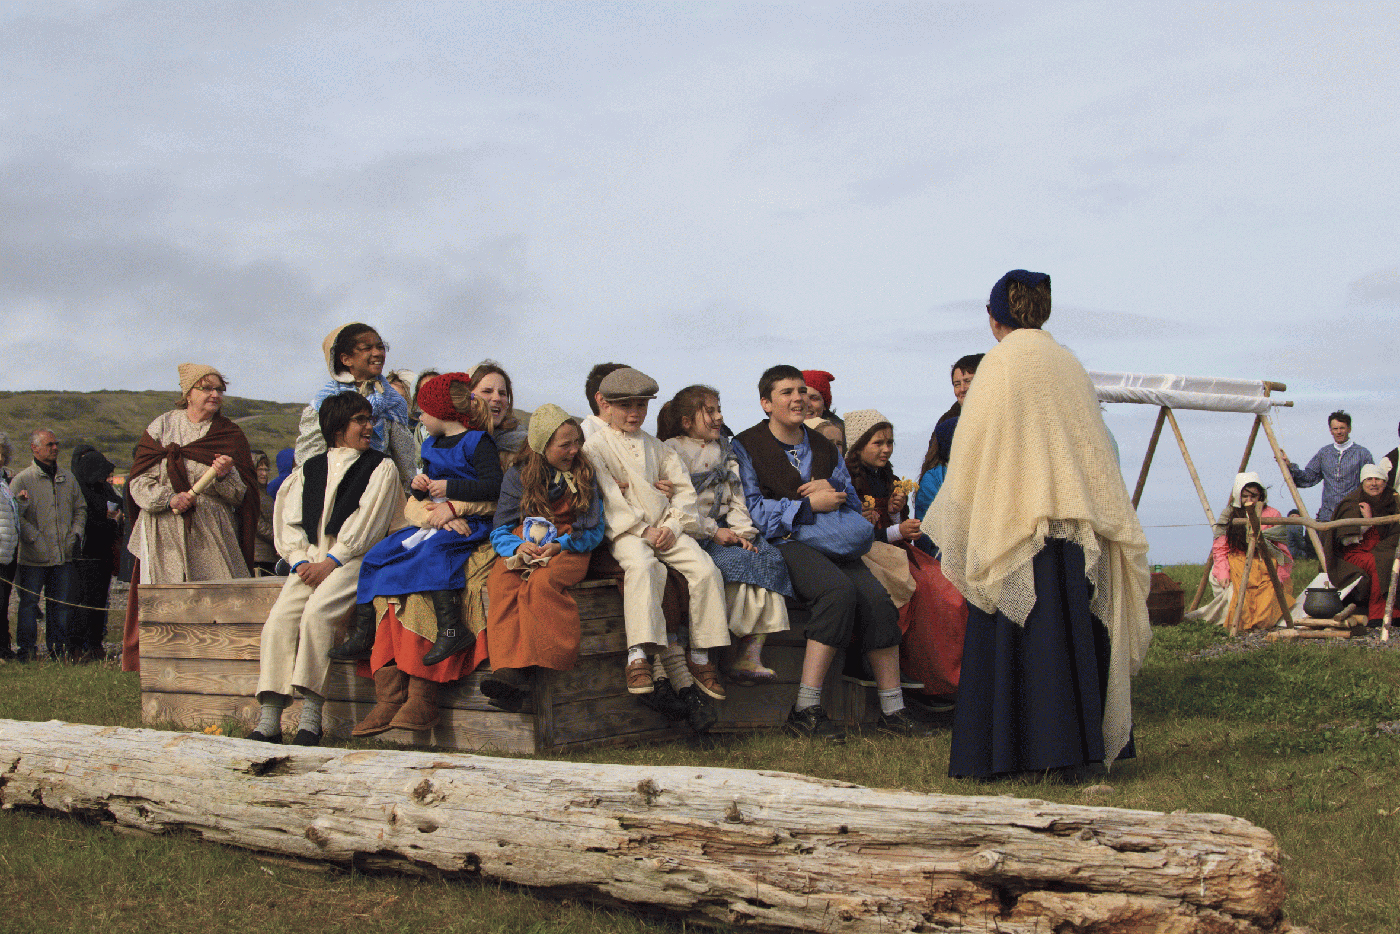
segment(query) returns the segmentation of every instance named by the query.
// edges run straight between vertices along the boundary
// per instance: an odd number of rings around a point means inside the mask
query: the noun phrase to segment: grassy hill
[[[151,420],[178,404],[178,393],[159,391],[107,391],[85,392],[27,391],[19,392],[0,392],[0,431],[8,432],[14,450],[10,467],[14,470],[32,463],[28,443],[30,432],[44,427],[55,432],[62,446],[59,462],[66,468],[70,463],[71,452],[78,443],[89,443],[101,451],[117,466],[117,473],[125,473],[131,462],[131,451]],[[262,449],[275,458],[276,450],[294,445],[302,403],[273,402],[228,396],[222,412],[242,427],[253,449]]]

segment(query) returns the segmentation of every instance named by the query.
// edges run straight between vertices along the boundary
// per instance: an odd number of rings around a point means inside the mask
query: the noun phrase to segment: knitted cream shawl
[[[1151,636],[1146,605],[1150,576],[1146,560],[1148,546],[1121,475],[1091,381],[1079,361],[1045,331],[1025,328],[1013,331],[985,356],[964,402],[945,482],[921,526],[942,551],[942,571],[970,603],[989,613],[998,611],[1023,626],[1036,601],[1032,563],[1048,537],[1069,540],[1083,547],[1087,573],[1093,586],[1092,613],[1106,625],[1112,643],[1103,730],[1107,762],[1112,762],[1127,743],[1131,726],[1130,681],[1142,665]]]

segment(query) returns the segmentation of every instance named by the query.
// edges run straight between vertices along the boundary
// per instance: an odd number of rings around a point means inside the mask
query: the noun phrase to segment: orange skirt
[[[508,570],[505,559],[496,560],[488,580],[489,603],[487,629],[490,641],[490,663],[494,669],[536,666],[563,671],[572,669],[576,663],[580,645],[580,621],[576,602],[568,590],[586,577],[592,553],[561,552],[550,559],[545,566],[525,572]]]

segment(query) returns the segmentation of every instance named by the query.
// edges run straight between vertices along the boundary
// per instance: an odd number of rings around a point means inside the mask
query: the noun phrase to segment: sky
[[[991,284],[1010,267],[1050,272],[1056,301],[1047,329],[1091,369],[1277,380],[1289,385],[1274,425],[1289,456],[1302,463],[1327,441],[1326,414],[1341,406],[1356,416],[1355,438],[1379,458],[1396,445],[1395,349],[1400,332],[1400,226],[1397,222],[1400,3],[956,3],[61,3],[0,3],[0,304],[9,350],[0,389],[174,389],[176,364],[190,359],[220,366],[236,396],[305,400],[326,377],[319,343],[338,324],[364,319],[390,343],[389,367],[464,369],[489,356],[510,370],[521,409],[549,401],[583,412],[582,380],[593,362],[623,360],[657,378],[665,398],[694,381],[719,387],[728,424],[739,430],[758,420],[757,375],[776,362],[831,371],[836,411],[876,407],[896,425],[896,470],[915,473],[935,418],[951,405],[951,361],[993,346],[983,309]],[[1157,563],[1205,559],[1210,532],[1171,436],[1159,446],[1140,510]],[[1182,427],[1214,510],[1225,504],[1252,417],[1182,413]],[[1132,489],[1156,411],[1111,404],[1105,418],[1118,439]],[[1265,447],[1252,462],[1285,512],[1289,495]]]

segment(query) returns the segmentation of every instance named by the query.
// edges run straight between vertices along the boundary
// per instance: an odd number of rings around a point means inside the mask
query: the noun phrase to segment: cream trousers
[[[689,535],[679,535],[673,545],[665,551],[657,551],[641,537],[628,534],[612,542],[612,554],[624,571],[623,601],[627,646],[648,645],[663,647],[667,644],[666,629],[661,606],[666,577],[666,564],[674,568],[686,578],[690,595],[690,645],[697,650],[726,645],[730,642],[722,575],[704,550]]]
[[[330,663],[327,653],[334,645],[337,625],[352,613],[355,603],[357,578],[362,559],[357,557],[333,571],[314,591],[294,573],[288,577],[265,623],[261,636],[258,693],[270,692],[290,696],[294,687],[323,696]]]

